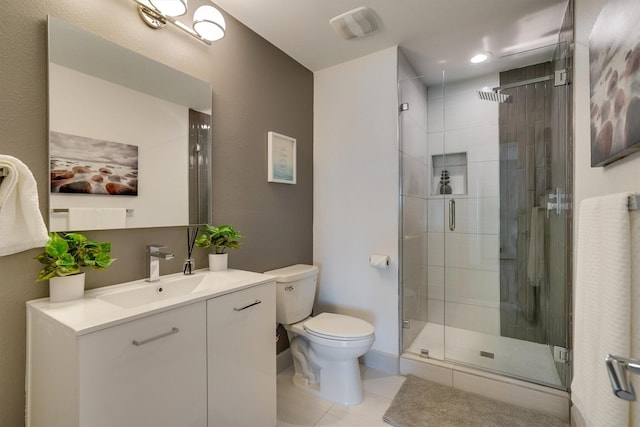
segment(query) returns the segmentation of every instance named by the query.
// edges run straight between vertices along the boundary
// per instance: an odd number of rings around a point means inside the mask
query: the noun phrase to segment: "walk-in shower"
[[[436,83],[417,76],[408,59],[401,54],[399,96],[402,107],[399,114],[402,181],[401,194],[402,225],[401,230],[401,348],[403,355],[467,366],[563,390],[567,389],[570,379],[569,321],[571,266],[571,89],[566,76],[570,74],[571,43],[569,31],[560,34],[557,44],[541,49],[535,62],[516,63],[504,58],[501,70],[474,74],[458,80],[456,70],[444,70],[442,81]]]

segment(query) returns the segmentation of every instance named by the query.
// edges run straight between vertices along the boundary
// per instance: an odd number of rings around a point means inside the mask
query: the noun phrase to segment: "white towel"
[[[631,333],[631,358],[636,359],[640,359],[640,210],[630,211],[631,233]],[[629,425],[636,426],[640,426],[640,404],[637,402],[631,405],[630,421]],[[631,375],[631,381],[637,393],[640,392],[640,377],[637,375]]]
[[[126,228],[126,208],[69,208],[68,229],[78,231],[112,229],[117,229]]]
[[[546,275],[545,258],[545,209],[540,207],[533,207],[531,213],[531,218],[529,234],[529,249],[527,271],[528,285],[535,287],[539,287],[544,283]]]
[[[629,403],[613,396],[604,361],[606,355],[610,353],[626,357],[631,354],[631,296],[631,241],[630,214],[627,205],[629,194],[616,194],[583,200],[580,206],[578,229],[577,265],[575,288],[574,367],[572,386],[572,400],[586,422],[587,426],[627,426],[629,422]]]
[[[45,245],[48,239],[47,230],[39,208],[37,185],[32,173],[26,165],[15,157],[0,154],[0,167],[8,172],[0,185],[0,256],[9,255]]]
[[[536,322],[538,317],[539,307],[538,301],[541,287],[545,282],[546,278],[545,249],[545,209],[540,207],[532,207],[529,231],[529,247],[527,267],[527,286],[519,288],[518,302],[526,319],[530,322]]]

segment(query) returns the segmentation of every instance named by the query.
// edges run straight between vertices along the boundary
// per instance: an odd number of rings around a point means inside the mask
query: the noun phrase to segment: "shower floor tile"
[[[525,379],[529,379],[545,384],[556,386],[562,386],[550,349],[548,345],[541,344],[462,329],[432,323],[428,323],[406,351],[419,355],[422,349],[427,349],[431,358],[444,360],[445,352],[447,360],[456,361]],[[493,354],[494,358],[481,356],[481,352]]]

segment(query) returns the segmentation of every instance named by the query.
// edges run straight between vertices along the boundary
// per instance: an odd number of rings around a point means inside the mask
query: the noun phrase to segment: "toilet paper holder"
[[[378,254],[374,254],[370,255],[369,260],[370,265],[374,268],[388,268],[390,265],[390,258],[388,255]]]

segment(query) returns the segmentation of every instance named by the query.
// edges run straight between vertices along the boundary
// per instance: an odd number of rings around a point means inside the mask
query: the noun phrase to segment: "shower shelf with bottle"
[[[447,194],[456,195],[463,195],[467,194],[467,179],[468,175],[467,160],[467,152],[459,152],[457,153],[452,153],[432,155],[431,168],[431,195],[443,195]]]

